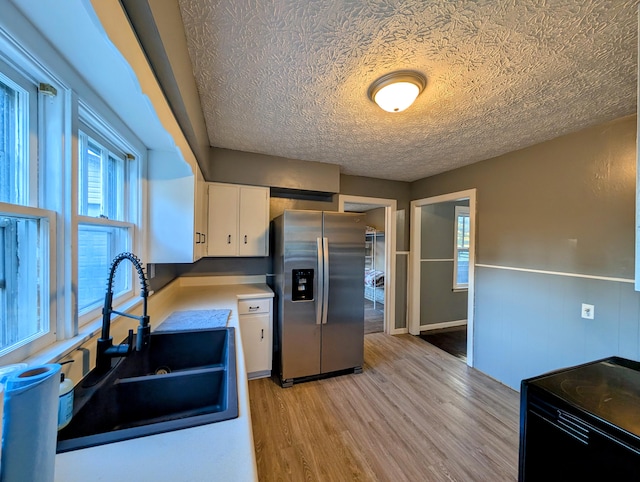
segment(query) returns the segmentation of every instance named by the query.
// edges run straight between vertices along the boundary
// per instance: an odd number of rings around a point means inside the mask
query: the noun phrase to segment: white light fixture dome
[[[372,83],[368,90],[368,97],[377,104],[385,111],[393,113],[403,111],[413,104],[418,95],[422,92],[426,85],[426,78],[418,72],[408,71],[399,71],[387,74],[381,77]]]

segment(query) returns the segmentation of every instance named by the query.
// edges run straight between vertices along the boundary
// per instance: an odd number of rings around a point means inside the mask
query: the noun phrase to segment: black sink
[[[213,367],[219,367],[225,364],[226,349],[229,338],[233,339],[233,328],[220,328],[219,329],[167,332],[156,332],[151,334],[151,345],[148,351],[140,353],[134,351],[133,355],[141,355],[143,367],[140,374],[147,374],[168,373],[196,368]],[[235,343],[232,348],[235,350]]]
[[[150,345],[146,351],[132,353],[127,357],[118,360],[107,374],[99,376],[92,372],[75,388],[74,416],[70,424],[58,433],[57,453],[62,452],[236,418],[238,410],[234,328],[218,328],[209,330],[152,333]]]

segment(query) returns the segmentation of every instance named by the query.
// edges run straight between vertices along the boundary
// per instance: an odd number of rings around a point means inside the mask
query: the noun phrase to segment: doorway
[[[393,333],[395,326],[395,253],[396,236],[395,215],[397,203],[396,199],[389,199],[344,195],[339,195],[339,212],[357,212],[366,214],[367,229],[365,236],[366,253],[365,264],[365,272],[363,272],[363,286],[365,310],[365,334],[378,332]]]
[[[433,197],[412,201],[411,205],[410,290],[410,310],[409,333],[419,336],[451,333],[466,328],[466,354],[458,357],[466,360],[467,365],[473,366],[473,340],[474,292],[476,189],[471,189]],[[462,240],[459,235],[461,225],[463,234]],[[458,301],[464,296],[464,304]],[[466,212],[466,226],[464,218]]]

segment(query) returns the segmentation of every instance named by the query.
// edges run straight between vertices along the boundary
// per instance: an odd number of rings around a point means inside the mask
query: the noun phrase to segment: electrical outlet
[[[595,314],[595,310],[594,305],[582,303],[581,314],[582,318],[587,319],[594,319]]]

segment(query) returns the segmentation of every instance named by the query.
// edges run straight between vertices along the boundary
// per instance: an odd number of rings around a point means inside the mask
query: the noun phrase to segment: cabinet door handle
[[[202,233],[202,243],[206,243],[206,234],[204,233]]]
[[[264,339],[264,329],[261,329],[261,340]]]
[[[247,235],[244,235],[244,244],[247,244]]]
[[[196,233],[196,244],[200,244],[201,242],[201,233],[197,232]]]
[[[231,244],[231,236],[229,233],[228,237],[227,244]]]

